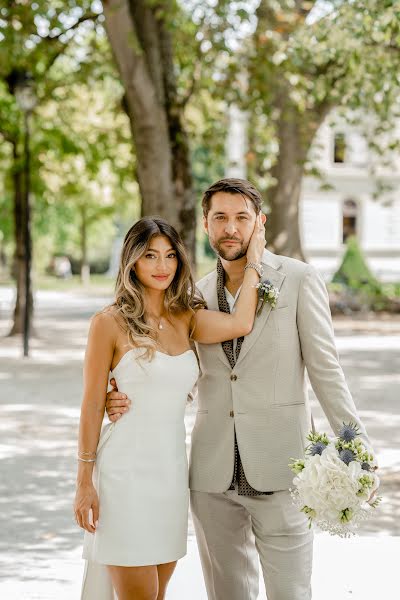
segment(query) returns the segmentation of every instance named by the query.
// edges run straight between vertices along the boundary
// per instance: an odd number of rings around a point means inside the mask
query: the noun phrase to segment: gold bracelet
[[[96,456],[96,451],[89,452],[81,451],[78,450],[78,455],[81,456],[90,456],[88,457]]]
[[[79,461],[87,463],[92,463],[96,462],[96,458],[90,459],[85,459],[78,456],[77,459]]]

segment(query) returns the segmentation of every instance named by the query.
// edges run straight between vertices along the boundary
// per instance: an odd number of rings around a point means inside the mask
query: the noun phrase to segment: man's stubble
[[[217,241],[210,236],[209,237],[209,242],[212,248],[220,258],[230,262],[238,260],[246,256],[247,251],[249,243],[249,241],[246,243],[242,241],[235,238],[223,238]],[[234,239],[240,243],[240,247],[236,249],[226,250],[222,247],[222,243],[228,239]]]

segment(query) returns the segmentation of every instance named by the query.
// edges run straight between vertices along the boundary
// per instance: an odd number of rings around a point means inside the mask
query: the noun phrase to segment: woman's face
[[[151,239],[149,247],[141,257],[135,262],[135,273],[137,278],[144,287],[160,291],[166,290],[173,281],[178,265],[178,261],[177,254],[168,238],[162,235],[157,235]]]

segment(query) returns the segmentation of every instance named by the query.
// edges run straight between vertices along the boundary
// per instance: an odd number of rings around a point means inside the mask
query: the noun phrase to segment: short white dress
[[[125,354],[113,371],[120,392],[125,393],[132,400],[131,409],[115,423],[109,423],[102,430],[97,450],[97,459],[93,475],[99,498],[99,523],[95,534],[85,532],[83,555],[86,561],[81,600],[113,600],[114,594],[106,565],[133,566],[154,565],[175,561],[186,555],[189,493],[184,415],[188,395],[196,382],[199,371],[196,356],[192,349],[174,357],[157,351],[151,362],[141,357],[143,349],[132,349]]]

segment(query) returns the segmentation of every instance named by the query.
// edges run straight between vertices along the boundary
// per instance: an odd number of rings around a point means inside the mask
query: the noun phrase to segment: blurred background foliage
[[[246,155],[248,175],[261,190],[270,216],[267,235],[271,250],[303,259],[299,226],[299,203],[302,178],[309,172],[317,173],[308,153],[320,124],[332,110],[343,110],[343,115],[355,121],[369,115],[369,142],[380,157],[399,148],[393,125],[399,115],[398,91],[400,80],[400,2],[383,0],[344,1],[256,0],[243,1],[165,0],[67,0],[20,0],[0,6],[0,262],[3,281],[15,274],[14,254],[18,242],[15,218],[16,178],[23,168],[23,117],[15,98],[15,81],[22,72],[31,74],[38,102],[31,116],[31,196],[33,211],[34,272],[39,279],[51,271],[53,257],[65,255],[70,259],[74,273],[89,264],[93,273],[108,271],[114,241],[143,213],[153,212],[154,207],[179,228],[190,248],[196,244],[199,275],[210,267],[213,256],[201,231],[200,196],[205,187],[225,174],[229,104],[233,103],[248,114],[248,151]],[[378,299],[398,294],[398,285],[383,288],[368,272],[355,241],[350,243],[331,290],[362,288],[375,298],[369,307],[389,306]],[[143,75],[132,84],[124,72],[125,62]],[[142,130],[153,102],[152,134]],[[145,174],[144,161],[153,168]]]

